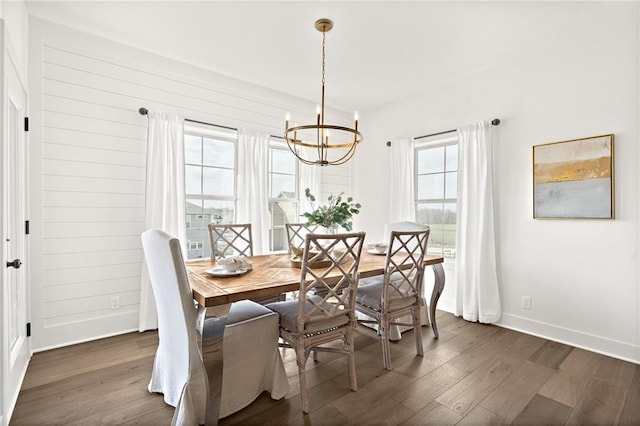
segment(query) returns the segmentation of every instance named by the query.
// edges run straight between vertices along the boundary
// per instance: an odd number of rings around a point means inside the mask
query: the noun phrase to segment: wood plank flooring
[[[393,371],[383,370],[380,341],[372,330],[359,326],[356,332],[358,392],[349,391],[346,361],[334,354],[322,353],[318,363],[309,360],[310,414],[302,415],[294,351],[282,349],[291,389],[284,399],[275,402],[265,392],[249,407],[220,421],[221,425],[506,425],[640,425],[640,366],[532,336],[493,326],[467,322],[443,312],[438,312],[440,339],[434,339],[430,327],[422,327],[425,352],[423,358],[416,357],[413,331],[404,332],[402,341],[391,345]],[[128,334],[35,354],[30,365],[10,425],[169,425],[174,409],[165,404],[162,396],[146,391],[158,338],[155,332]]]

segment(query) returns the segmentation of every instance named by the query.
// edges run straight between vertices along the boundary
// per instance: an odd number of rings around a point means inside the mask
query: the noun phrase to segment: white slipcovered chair
[[[148,386],[149,391],[163,393],[165,402],[176,408],[172,424],[204,424],[208,393],[207,376],[201,354],[201,332],[214,325],[211,319],[205,319],[205,308],[197,305],[193,299],[179,241],[163,231],[149,230],[142,234],[142,243],[158,310],[158,325],[159,345],[156,353],[151,380]],[[272,399],[280,399],[289,391],[289,385],[282,359],[278,349],[278,315],[262,306],[249,300],[231,304],[224,333],[223,354],[224,363],[219,418],[225,417],[247,406],[265,390],[271,393]]]

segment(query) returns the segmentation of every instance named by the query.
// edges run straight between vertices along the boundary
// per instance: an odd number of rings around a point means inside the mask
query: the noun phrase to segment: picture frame
[[[614,219],[614,134],[602,135],[537,145],[533,146],[533,218],[538,219]]]

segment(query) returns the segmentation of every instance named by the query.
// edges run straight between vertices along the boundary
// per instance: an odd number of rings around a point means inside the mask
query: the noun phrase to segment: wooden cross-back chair
[[[348,360],[348,370],[351,390],[357,390],[353,334],[353,330],[356,323],[355,310],[355,294],[359,278],[358,270],[365,232],[332,235],[312,234],[306,235],[304,252],[302,261],[300,290],[298,299],[265,305],[280,315],[280,335],[285,347],[295,348],[299,375],[303,412],[309,413],[309,402],[306,379],[306,364],[311,352],[332,352],[344,355]],[[321,346],[339,339],[344,344],[340,347],[329,347]],[[324,289],[325,296],[318,296],[318,289]],[[319,259],[326,263],[321,267],[317,267]]]
[[[228,256],[253,256],[252,226],[249,222],[245,224],[208,224],[211,244],[211,257],[213,261]],[[254,298],[252,301],[262,304],[285,300],[286,296],[284,293],[279,295]]]
[[[319,225],[311,224],[313,225],[308,225],[305,223],[287,223],[285,225],[287,234],[288,246],[288,252],[291,253],[291,247],[302,248],[305,243],[305,238],[307,234],[315,232]]]
[[[356,298],[356,310],[372,318],[368,320],[358,320],[363,323],[377,323],[382,344],[383,362],[385,369],[391,370],[391,360],[389,340],[390,324],[413,327],[416,341],[416,351],[419,356],[423,356],[423,350],[420,313],[422,302],[422,292],[424,272],[424,257],[426,252],[428,236],[430,231],[428,227],[424,230],[416,231],[392,231],[390,237],[383,275],[362,280],[362,285],[357,289]],[[402,318],[410,315],[411,323],[400,322]]]
[[[253,256],[252,228],[250,223],[245,224],[208,224],[211,244],[211,253],[212,261],[230,255]]]

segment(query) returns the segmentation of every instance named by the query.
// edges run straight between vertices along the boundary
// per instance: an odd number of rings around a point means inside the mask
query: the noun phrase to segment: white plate
[[[247,272],[249,270],[245,268],[241,268],[237,270],[233,271],[228,271],[225,269],[221,267],[216,267],[218,268],[213,268],[205,269],[205,272],[213,276],[220,277],[228,277],[240,275]]]
[[[380,252],[375,249],[370,249],[367,251],[369,254],[376,255],[385,255],[388,253],[384,252]]]

